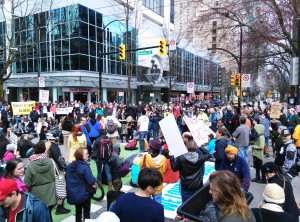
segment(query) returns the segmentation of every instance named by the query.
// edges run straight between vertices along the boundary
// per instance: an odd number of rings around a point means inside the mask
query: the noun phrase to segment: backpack
[[[107,139],[100,139],[99,156],[99,158],[105,160],[109,160],[112,154],[113,147],[112,146],[111,140],[109,138]]]
[[[125,147],[125,150],[136,150],[137,149],[136,144],[137,146],[137,141],[135,140],[130,141]]]
[[[117,130],[117,128],[113,120],[114,119],[108,119],[107,122],[107,130],[106,128],[107,132],[107,133],[112,134]]]

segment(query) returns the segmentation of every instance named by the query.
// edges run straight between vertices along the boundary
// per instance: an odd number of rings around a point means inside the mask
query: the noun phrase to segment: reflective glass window
[[[61,25],[55,25],[52,30],[51,32],[54,40],[62,39],[61,38]]]
[[[90,57],[90,71],[96,71],[97,61],[96,63],[96,58],[94,57]]]
[[[78,15],[79,5],[73,5],[68,7],[69,11],[69,21],[74,21],[78,20]]]
[[[81,22],[80,23],[80,37],[82,37],[88,39],[88,24]]]
[[[62,56],[62,58],[63,70],[70,70],[70,57],[68,56]]]
[[[89,9],[89,22],[90,24],[95,25],[96,16],[95,15],[95,11],[91,9]]]
[[[70,58],[71,58],[70,60],[71,70],[79,70],[79,55],[71,55]]]
[[[64,39],[69,38],[69,34],[70,32],[69,28],[69,24],[67,21],[66,23],[62,23],[61,26],[61,38]]]
[[[70,53],[69,46],[69,40],[62,40],[62,46],[61,50],[62,54],[65,54],[63,55],[68,54]]]
[[[47,25],[48,12],[41,12],[39,15],[39,20],[40,18],[39,23],[39,25],[42,26],[47,26],[48,24]]]
[[[46,42],[44,43],[40,43],[40,51],[41,55],[39,56],[43,57],[47,56],[48,51],[47,48],[47,43]]]
[[[89,55],[87,54],[89,54],[88,51],[88,40],[82,39],[80,39],[80,53],[83,54]]]
[[[43,57],[45,58],[41,58],[41,72],[47,72],[48,71],[47,62],[47,57]]]
[[[33,59],[28,59],[28,72],[34,72],[33,63]]]
[[[80,43],[79,38],[74,38],[70,39],[70,52],[71,50],[70,54],[72,54],[79,53],[80,51]]]
[[[97,11],[96,14],[96,24],[98,27],[102,27],[102,14],[98,13]]]
[[[79,5],[79,20],[81,21],[88,22],[88,8],[81,5]]]
[[[27,73],[27,60],[22,60],[22,73]]]
[[[88,56],[80,55],[80,65],[79,69],[82,70],[89,70],[89,58]]]
[[[77,21],[73,21],[75,22],[70,22],[70,38],[73,37],[78,37],[79,35],[79,22]]]
[[[89,41],[90,47],[90,55],[95,56],[96,56],[96,43],[92,41]]]
[[[57,71],[61,71],[62,69],[62,67],[61,56],[55,56],[53,60],[54,60],[55,65],[54,70]]]
[[[91,25],[89,27],[89,38],[90,40],[94,40],[95,42],[96,38],[96,34],[95,31],[96,27]]]

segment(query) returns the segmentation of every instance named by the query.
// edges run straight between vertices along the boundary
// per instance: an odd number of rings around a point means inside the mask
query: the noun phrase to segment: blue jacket
[[[69,204],[73,205],[82,203],[91,197],[91,195],[87,190],[85,184],[82,182],[85,181],[88,185],[92,186],[96,181],[93,175],[89,165],[86,162],[77,160],[69,164],[67,168],[66,178],[67,186],[67,200]],[[77,174],[78,174],[83,181],[82,181],[78,178]],[[77,173],[76,175],[75,171],[76,169]]]
[[[95,137],[95,138],[99,136],[100,128],[101,130],[100,124],[97,120],[97,119],[92,120],[95,121],[96,121],[94,125],[91,123],[91,119],[88,120],[88,124],[90,127],[90,132],[88,133],[89,137]]]
[[[235,160],[232,164],[226,159],[228,158],[223,159],[223,161],[222,161],[219,169],[217,170],[228,170],[235,174],[240,180],[242,184],[242,188],[247,192],[250,186],[250,178],[251,180],[249,168],[247,163],[243,157],[238,156],[237,155]]]
[[[92,146],[91,139],[90,141],[89,133],[87,131],[86,127],[83,125],[81,125],[82,133],[86,136],[87,146],[90,147]]]
[[[16,222],[37,222],[35,221],[44,222],[49,222],[51,221],[48,207],[44,204],[37,198],[31,194],[26,192],[23,193],[18,195],[23,195],[23,197],[21,205],[20,210],[16,215]],[[0,209],[0,222],[5,222],[8,217],[8,208],[1,206]]]

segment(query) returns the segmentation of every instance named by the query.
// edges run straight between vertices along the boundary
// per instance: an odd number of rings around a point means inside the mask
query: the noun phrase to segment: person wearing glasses
[[[20,221],[33,222],[37,221],[42,222],[50,222],[51,220],[48,207],[37,198],[30,193],[24,192],[19,191],[17,183],[12,179],[5,179],[0,181],[0,221]]]

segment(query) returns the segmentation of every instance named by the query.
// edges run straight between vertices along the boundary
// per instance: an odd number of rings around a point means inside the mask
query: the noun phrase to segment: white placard
[[[170,39],[169,42],[169,50],[176,50],[176,39]]]
[[[184,121],[188,127],[193,137],[193,139],[196,143],[199,148],[202,144],[209,142],[208,141],[208,136],[209,134],[213,134],[215,138],[215,133],[205,124],[201,121],[194,120],[185,115],[184,114],[183,119]]]
[[[45,78],[43,77],[39,77],[39,87],[45,87]]]
[[[194,93],[194,82],[188,82],[187,85],[187,93]]]
[[[124,92],[118,92],[119,97],[120,96],[124,96]]]
[[[150,97],[154,97],[154,93],[150,93]]]
[[[65,108],[56,108],[56,114],[61,115],[67,115],[73,111],[73,107],[67,107]]]
[[[14,144],[17,145],[17,141],[18,141],[17,135],[16,135],[12,132],[10,132],[9,137],[9,141]]]
[[[250,81],[251,75],[249,74],[242,74],[242,82],[241,80],[242,85],[240,85],[244,88],[249,87],[252,87],[250,85]]]
[[[47,112],[47,117],[50,118],[54,118],[53,113],[51,112]]]
[[[169,114],[169,115],[160,121],[159,124],[162,131],[165,139],[168,145],[168,149],[171,151],[175,158],[188,152],[186,147],[181,136],[177,125],[173,114]]]
[[[49,90],[39,90],[39,102],[46,103],[48,103],[49,99]]]

